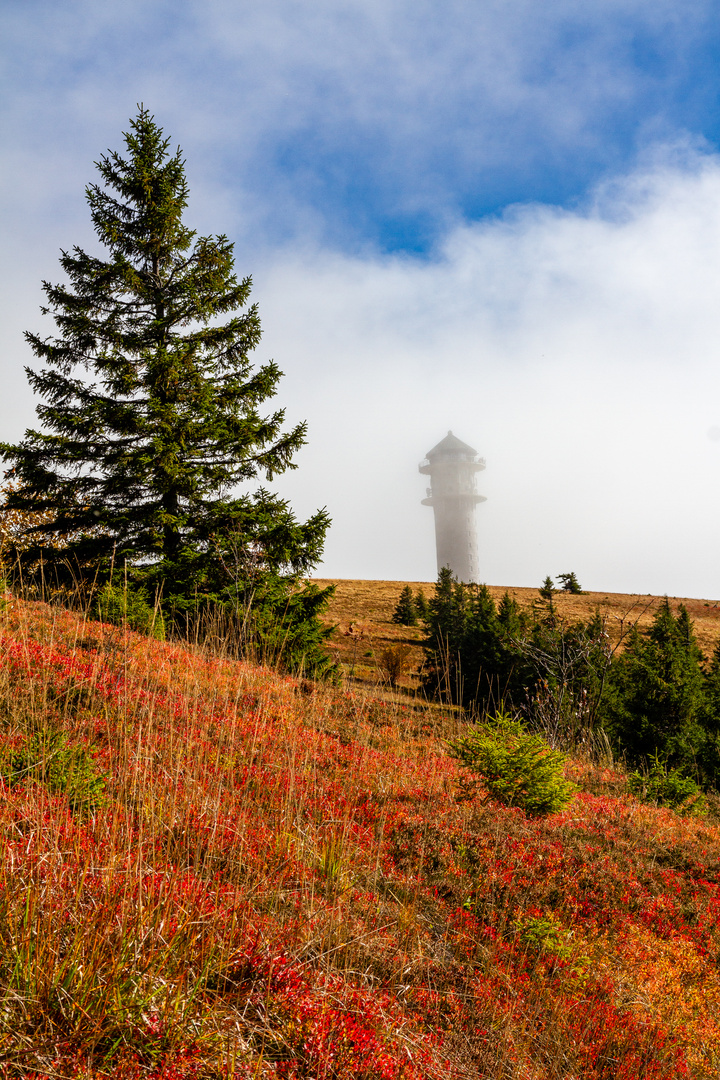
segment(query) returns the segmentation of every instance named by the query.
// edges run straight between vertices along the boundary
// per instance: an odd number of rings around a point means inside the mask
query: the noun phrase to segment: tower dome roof
[[[437,456],[448,454],[452,455],[459,454],[477,456],[477,451],[473,448],[455,436],[452,431],[448,431],[447,436],[440,441],[437,445],[427,452],[426,457],[431,459]]]

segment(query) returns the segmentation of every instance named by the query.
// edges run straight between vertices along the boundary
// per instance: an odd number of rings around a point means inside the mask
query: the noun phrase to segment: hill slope
[[[7,599],[0,619],[2,756],[0,788],[0,1077],[284,1078],[288,1080],[349,1080],[484,1077],[518,1080],[716,1077],[720,1061],[720,930],[720,831],[713,821],[693,821],[638,804],[626,794],[622,775],[578,759],[567,768],[582,790],[564,813],[538,821],[486,799],[460,800],[457,767],[442,743],[457,731],[457,719],[329,690],[85,620],[64,611]]]
[[[335,585],[335,593],[325,618],[326,623],[337,628],[331,640],[331,647],[343,670],[361,684],[373,686],[384,680],[380,659],[384,648],[402,643],[411,648],[411,664],[402,684],[406,689],[416,689],[418,685],[417,671],[423,656],[421,645],[422,631],[418,628],[398,626],[392,622],[392,615],[403,587],[409,583],[414,593],[422,591],[428,600],[433,596],[434,582],[405,582],[341,579],[315,579],[321,587]],[[648,627],[662,598],[649,595],[590,592],[579,595],[557,592],[554,602],[561,616],[569,621],[588,620],[598,609],[605,619],[608,632],[614,642],[635,622],[641,627]],[[720,638],[720,601],[672,597],[670,603],[673,610],[683,603],[693,621],[698,644],[709,659]],[[525,609],[539,599],[538,589],[489,586],[489,592],[497,603],[506,591]]]

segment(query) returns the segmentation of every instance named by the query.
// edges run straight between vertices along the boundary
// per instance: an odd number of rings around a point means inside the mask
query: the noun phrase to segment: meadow
[[[0,1077],[147,1080],[282,1078],[286,1080],[616,1080],[717,1077],[720,1070],[720,825],[716,817],[690,818],[638,802],[629,792],[624,771],[613,761],[573,757],[565,769],[579,791],[564,812],[537,819],[479,793],[470,799],[446,743],[464,728],[458,715],[401,694],[379,696],[361,683],[325,686],[224,657],[203,647],[157,641],[56,606],[22,601],[6,592],[1,609],[0,780]],[[384,634],[384,607],[363,641]],[[715,631],[715,609],[707,602],[707,635]],[[340,648],[356,647],[340,625]],[[372,621],[366,608],[346,624]]]

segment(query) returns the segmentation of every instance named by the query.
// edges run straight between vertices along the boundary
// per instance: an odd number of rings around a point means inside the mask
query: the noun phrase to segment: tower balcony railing
[[[472,488],[436,489],[430,488],[426,489],[426,498],[422,500],[423,505],[434,505],[439,502],[454,502],[459,503],[466,502],[475,503],[475,504],[487,501],[485,496],[479,495],[474,487]]]
[[[427,458],[420,462],[418,468],[420,473],[428,475],[432,472],[441,472],[448,468],[454,471],[460,467],[464,467],[474,472],[486,470],[486,462],[484,458],[479,458],[476,460],[472,460],[465,458],[446,459],[432,463]]]
[[[439,484],[433,487],[426,488],[426,494],[429,498],[434,496],[439,498],[448,497],[473,497],[478,493],[475,484],[460,485],[456,484],[446,485]]]

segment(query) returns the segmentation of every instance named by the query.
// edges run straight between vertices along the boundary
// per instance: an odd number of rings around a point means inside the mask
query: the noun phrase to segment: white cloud
[[[720,417],[720,158],[677,145],[651,154],[640,168],[599,188],[583,209],[572,211],[539,205],[513,207],[501,218],[451,229],[434,259],[344,254],[310,242],[260,254],[238,248],[238,270],[253,273],[265,331],[257,362],[273,354],[287,374],[279,392],[291,422],[308,417],[311,440],[299,457],[300,468],[278,485],[303,517],[326,503],[334,519],[323,572],[331,575],[417,579],[435,575],[431,511],[420,506],[425,482],[416,463],[450,427],[487,457],[488,469],[479,479],[488,500],[478,511],[483,574],[492,583],[535,585],[547,574],[574,569],[586,587],[719,597],[720,445],[714,436]],[[23,328],[44,326],[37,313],[41,277],[56,277],[56,248],[91,237],[85,209],[77,194],[70,210],[60,202],[57,222],[16,221],[10,231],[9,261],[2,285],[3,437],[16,439],[33,420],[31,396],[19,372],[31,359],[20,338]],[[209,219],[215,206],[200,207]]]
[[[20,368],[30,360],[21,330],[39,327],[40,278],[56,278],[58,248],[93,242],[82,191],[106,145],[116,147],[137,101],[143,100],[187,153],[193,223],[238,237],[238,270],[253,273],[267,336],[257,359],[273,354],[288,374],[280,387],[290,420],[308,416],[311,441],[283,486],[302,515],[327,502],[334,519],[325,570],[336,575],[421,578],[435,573],[431,512],[419,504],[424,485],[416,463],[449,426],[489,459],[480,484],[489,501],[477,513],[487,580],[534,585],[548,573],[574,569],[586,586],[720,595],[718,479],[720,443],[706,433],[720,426],[720,167],[717,157],[682,139],[642,158],[634,170],[598,186],[588,203],[571,211],[541,204],[513,206],[497,219],[462,225],[456,210],[464,194],[493,180],[501,194],[516,173],[596,152],[604,171],[618,170],[614,115],[640,117],[640,141],[674,126],[662,110],[714,11],[709,0],[601,0],[580,10],[575,0],[496,0],[474,5],[452,0],[272,0],[251,6],[223,0],[152,4],[28,3],[4,10],[7,97],[2,216],[7,258],[0,282],[0,343],[3,349],[3,437],[16,438],[34,417]],[[330,212],[315,195],[335,167],[327,190],[338,205],[349,200],[347,162],[365,165],[373,192],[382,189],[386,214],[426,209],[446,225],[433,258],[383,257],[355,237],[345,253],[323,239]],[[307,163],[293,171],[282,159],[293,138],[309,147]],[[633,55],[639,37],[656,49],[663,64],[638,66]],[[276,218],[295,239],[283,248],[272,247]]]
[[[269,260],[255,276],[266,333],[261,354],[273,353],[287,373],[280,392],[291,417],[308,416],[311,442],[300,458],[301,468],[280,485],[303,514],[326,501],[336,521],[326,551],[326,573],[339,576],[421,578],[434,576],[431,512],[419,506],[424,484],[415,467],[426,450],[450,427],[489,459],[480,481],[488,502],[478,510],[482,565],[489,582],[534,585],[546,575],[574,568],[587,587],[719,596],[720,453],[710,431],[720,423],[720,159],[685,155],[683,166],[657,163],[616,183],[583,213],[521,206],[499,221],[454,229],[437,261],[374,257],[354,258],[320,250],[287,251]]]

